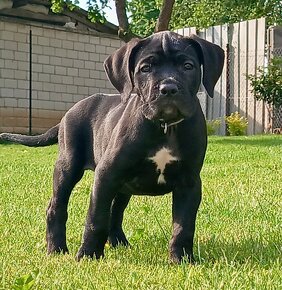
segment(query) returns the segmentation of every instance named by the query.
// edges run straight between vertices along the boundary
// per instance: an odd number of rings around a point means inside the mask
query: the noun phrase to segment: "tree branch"
[[[126,12],[126,1],[124,0],[115,0],[115,4],[117,17],[119,25],[119,29],[118,34],[119,38],[127,42],[133,38],[134,36],[131,32],[129,27],[128,18]]]
[[[163,3],[157,23],[155,28],[155,32],[163,31],[168,29],[169,22],[171,18],[173,6],[175,2],[175,0],[164,0]]]

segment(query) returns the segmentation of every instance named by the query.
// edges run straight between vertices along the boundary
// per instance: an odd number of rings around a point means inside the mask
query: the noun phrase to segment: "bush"
[[[245,117],[239,116],[241,115],[237,112],[235,112],[225,118],[227,126],[227,130],[230,136],[239,136],[246,135],[246,131],[248,124],[247,120]]]
[[[213,120],[206,120],[207,131],[207,135],[210,136],[210,135],[214,135],[217,130],[219,127],[221,123],[221,120],[220,119],[217,119]]]
[[[248,78],[252,87],[252,92],[257,100],[265,101],[268,105],[272,105],[276,108],[282,107],[282,57],[274,57],[268,64],[267,70],[260,66],[257,71],[259,75],[248,75]]]
[[[257,100],[261,100],[266,103],[269,115],[268,120],[268,129],[266,130],[271,130],[274,117],[273,113],[275,109],[278,109],[282,107],[282,57],[273,57],[266,68],[260,67],[257,70],[257,75],[248,75],[248,78],[252,87],[252,92]]]

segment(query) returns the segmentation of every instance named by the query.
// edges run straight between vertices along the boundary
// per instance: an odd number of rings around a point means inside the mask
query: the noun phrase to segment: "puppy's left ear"
[[[134,61],[134,49],[140,41],[140,39],[133,39],[127,43],[120,48],[107,58],[104,62],[104,68],[109,79],[113,86],[118,90],[121,95],[121,98],[123,102],[127,101],[133,89],[132,70],[133,70],[132,66]]]
[[[189,38],[196,42],[199,46],[201,50],[202,59],[203,67],[203,84],[209,96],[213,97],[214,88],[222,72],[224,63],[224,50],[220,47],[195,35],[191,35]]]

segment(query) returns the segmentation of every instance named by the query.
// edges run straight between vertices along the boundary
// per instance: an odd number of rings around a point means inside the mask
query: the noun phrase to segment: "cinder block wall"
[[[23,22],[16,23],[0,17],[0,132],[7,132],[28,133],[29,99],[29,34],[32,30],[32,133],[40,133],[58,123],[63,115],[73,104],[86,97],[97,92],[112,93],[117,92],[107,79],[103,67],[103,62],[107,56],[120,47],[122,43],[119,39],[108,36],[97,36],[92,33],[85,33],[49,25],[27,24]]]

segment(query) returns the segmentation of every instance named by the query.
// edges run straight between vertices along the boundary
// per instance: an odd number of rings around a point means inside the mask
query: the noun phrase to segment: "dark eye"
[[[192,70],[194,67],[192,63],[190,62],[185,62],[184,64],[184,68],[187,70]]]
[[[144,73],[147,73],[151,71],[151,65],[149,64],[145,64],[141,66],[140,71]]]

